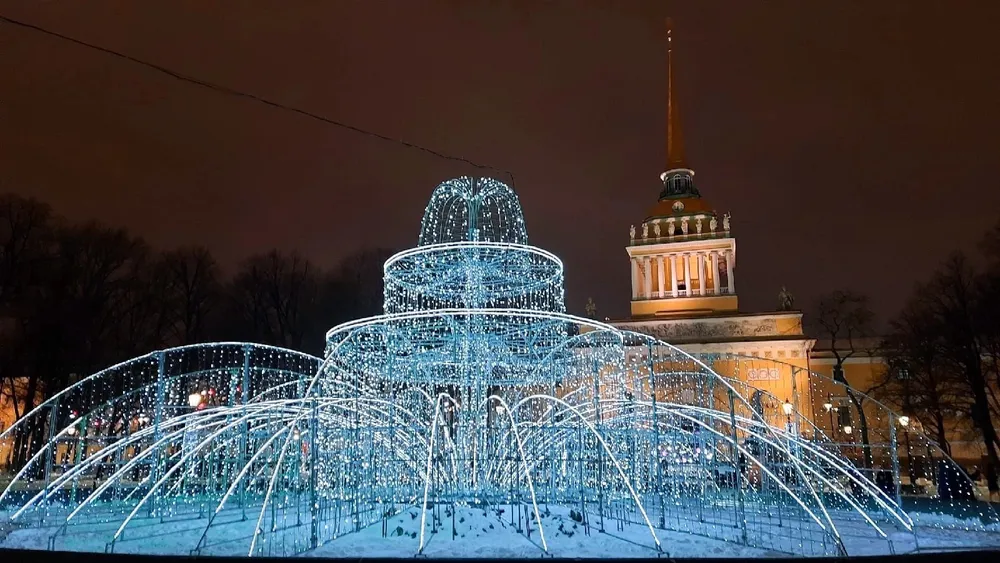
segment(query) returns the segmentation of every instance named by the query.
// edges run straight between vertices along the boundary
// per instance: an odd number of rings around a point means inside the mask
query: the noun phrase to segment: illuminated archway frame
[[[239,344],[207,345],[152,354],[104,371],[39,407],[0,437],[19,434],[46,440],[0,497],[9,502],[19,487],[39,474],[41,487],[17,502],[13,520],[52,529],[50,545],[101,551],[158,549],[154,539],[171,526],[166,552],[287,555],[304,551],[386,518],[410,505],[420,508],[419,540],[414,536],[413,551],[423,550],[427,526],[436,527],[441,506],[509,507],[538,531],[541,551],[551,551],[540,505],[574,507],[583,526],[604,529],[606,519],[647,531],[649,548],[667,551],[656,530],[671,529],[798,555],[844,553],[840,531],[845,525],[878,540],[888,525],[910,529],[911,521],[886,493],[858,472],[839,452],[770,426],[740,393],[748,391],[670,345],[563,312],[562,265],[553,255],[529,246],[517,196],[500,181],[462,178],[441,184],[424,214],[419,248],[392,258],[385,266],[387,282],[410,286],[387,296],[387,315],[346,324],[329,332],[326,360]],[[69,421],[60,410],[74,399],[99,406]],[[109,413],[124,425],[104,424],[89,448],[93,420]],[[53,463],[66,444],[75,443],[73,460]],[[129,392],[121,391],[118,376],[138,371],[126,381]],[[481,280],[491,278],[497,291],[481,291]],[[457,272],[459,284],[439,283]],[[645,347],[645,361],[631,353]],[[261,353],[270,359],[253,368]]]

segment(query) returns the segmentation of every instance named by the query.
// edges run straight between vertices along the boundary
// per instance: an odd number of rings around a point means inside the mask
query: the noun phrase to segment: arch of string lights
[[[0,508],[13,530],[7,540],[24,537],[51,549],[188,554],[290,555],[310,551],[348,555],[334,549],[360,536],[369,550],[380,541],[393,544],[397,555],[428,553],[428,546],[448,544],[448,553],[487,554],[492,535],[508,543],[514,534],[539,553],[574,555],[670,554],[679,537],[736,545],[738,554],[834,555],[851,553],[854,545],[880,545],[885,552],[917,544],[915,520],[901,508],[899,492],[880,485],[795,406],[776,424],[760,405],[777,398],[710,367],[760,359],[695,357],[659,340],[565,313],[562,264],[554,255],[528,245],[520,204],[510,187],[491,179],[461,178],[439,185],[425,211],[418,247],[395,255],[385,263],[385,315],[342,324],[328,332],[325,359],[259,345],[226,342],[151,353],[86,378],[33,410],[0,436],[17,468],[0,496]],[[962,527],[987,531],[987,512],[972,505],[952,519]]]

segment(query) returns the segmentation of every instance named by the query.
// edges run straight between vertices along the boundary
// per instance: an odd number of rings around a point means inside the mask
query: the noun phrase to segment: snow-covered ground
[[[531,528],[530,538],[516,516],[512,525],[509,510],[458,508],[453,516],[446,510],[436,532],[431,534],[432,524],[429,518],[425,526],[425,545],[423,554],[431,558],[456,557],[537,557],[543,554],[543,542],[533,515],[529,513]],[[603,558],[616,557],[655,557],[659,553],[649,527],[632,524],[619,531],[614,521],[606,521],[604,534],[593,524],[588,535],[581,523],[571,517],[570,510],[562,507],[552,507],[540,513],[547,551],[557,557]],[[380,525],[329,542],[303,555],[321,557],[389,557],[415,554],[419,548],[420,510],[411,508],[390,519],[388,537],[382,538]],[[656,530],[662,551],[672,557],[759,557],[778,554],[683,533]]]
[[[531,509],[506,506],[485,508],[457,507],[453,514],[450,507],[443,506],[426,514],[423,554],[431,558],[480,557],[538,557],[545,551],[557,557],[592,558],[655,557],[659,552],[649,528],[642,524],[619,525],[616,520],[605,520],[605,531],[601,533],[598,519],[591,514],[589,531],[577,513],[566,507],[540,507],[541,527]],[[214,555],[247,555],[258,512],[249,510],[245,520],[239,508],[221,512],[205,536],[207,518],[135,518],[114,545],[115,553],[186,554],[201,543],[200,553]],[[279,523],[290,527],[288,534],[263,535],[257,545],[262,555],[288,555],[296,552],[306,557],[409,557],[417,553],[421,544],[421,511],[412,506],[382,522],[328,540],[315,550],[308,550],[309,521]],[[1000,530],[974,532],[972,524],[948,516],[914,514],[916,535],[899,527],[885,526],[887,540],[877,540],[871,528],[843,515],[833,514],[846,549],[851,556],[957,549],[1000,549]],[[54,543],[50,541],[57,527],[12,527],[8,524],[0,525],[0,548],[47,549],[105,552],[121,518],[112,523],[93,523],[75,526],[72,534],[60,533]],[[737,558],[782,557],[787,554],[682,532],[655,529],[662,555],[682,558],[693,557]],[[781,538],[773,538],[773,545],[780,545]]]
[[[515,514],[511,524],[511,508],[507,507],[487,509],[460,507],[453,513],[442,507],[438,521],[429,510],[425,524],[423,554],[431,558],[452,557],[539,557],[546,549],[550,554],[563,557],[654,557],[660,552],[648,526],[633,524],[619,527],[614,520],[606,520],[603,534],[596,522],[588,530],[568,508],[552,507],[541,511],[542,532],[532,512]],[[385,538],[381,523],[329,540],[318,548],[300,555],[317,557],[411,557],[419,551],[421,515],[419,508],[411,507],[388,519]],[[196,545],[205,529],[205,519],[176,521],[139,518],[133,521],[114,547],[114,552],[127,553],[168,554],[187,553]],[[679,532],[655,530],[663,553],[675,557],[757,557],[780,554]],[[246,555],[256,519],[243,520],[239,510],[222,512],[200,553],[216,555]],[[117,527],[112,524],[92,524],[71,534],[59,534],[54,547],[60,550],[104,552]],[[13,528],[0,543],[0,548],[48,549],[56,527],[35,528]],[[302,526],[300,537],[307,537],[307,526]],[[264,545],[265,553],[273,547]],[[296,552],[295,546],[284,546]]]

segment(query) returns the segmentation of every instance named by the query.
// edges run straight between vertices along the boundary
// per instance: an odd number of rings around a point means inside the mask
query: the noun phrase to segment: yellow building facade
[[[810,353],[816,341],[804,335],[801,313],[796,311],[753,313],[740,312],[736,284],[737,246],[729,214],[721,215],[704,199],[695,184],[695,172],[686,161],[677,105],[673,90],[673,50],[671,32],[668,28],[668,70],[666,142],[667,150],[666,169],[660,176],[663,189],[638,226],[630,226],[628,253],[631,275],[630,318],[611,323],[620,328],[650,335],[701,357],[715,358],[711,367],[721,374],[741,380],[764,391],[771,397],[796,404],[798,411],[811,416],[813,405],[806,391],[809,387]],[[763,414],[774,413],[777,419],[782,418],[780,405],[762,405]]]

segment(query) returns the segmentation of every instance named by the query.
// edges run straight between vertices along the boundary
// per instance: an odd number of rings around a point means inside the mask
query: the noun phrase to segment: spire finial
[[[672,27],[672,20],[668,17],[666,21],[667,45],[667,60],[668,70],[667,81],[667,170],[682,168],[687,168],[684,156],[683,143],[676,102],[674,98],[673,88]]]

